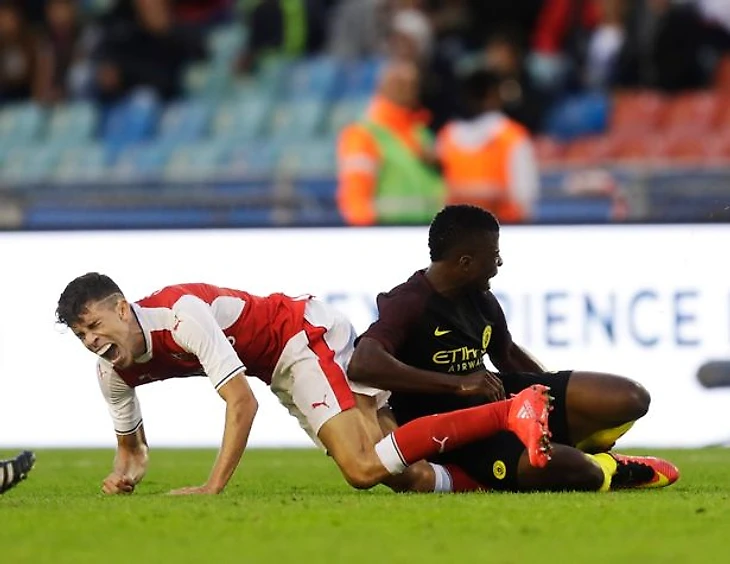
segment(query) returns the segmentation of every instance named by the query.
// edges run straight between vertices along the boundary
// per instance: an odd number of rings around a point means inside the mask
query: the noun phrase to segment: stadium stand
[[[253,73],[242,74],[236,70],[251,35],[244,16],[234,10],[226,21],[202,28],[208,56],[189,63],[181,78],[183,96],[167,101],[151,88],[137,88],[116,101],[70,96],[51,104],[38,100],[6,100],[0,104],[0,180],[6,200],[20,202],[26,211],[24,226],[36,228],[149,225],[157,221],[182,226],[227,225],[281,225],[340,224],[334,198],[336,179],[334,150],[337,132],[362,115],[387,51],[372,52],[355,59],[338,59],[321,50],[305,56],[271,55],[258,61]],[[602,222],[616,220],[614,197],[566,189],[577,171],[598,168],[626,181],[622,189],[636,192],[638,199],[651,202],[651,209],[629,210],[628,219],[712,220],[719,205],[730,198],[721,190],[706,187],[703,177],[730,177],[730,105],[726,102],[730,86],[730,56],[720,56],[704,90],[664,92],[640,84],[633,88],[593,90],[568,86],[562,93],[545,97],[548,108],[541,130],[535,132],[535,146],[543,171],[543,186],[549,185],[546,175],[557,175],[561,189],[543,189],[534,222]],[[107,193],[136,210],[117,217],[111,208],[84,213],[83,195]],[[187,197],[219,211],[217,188],[224,182],[227,193],[238,193],[242,202],[228,213],[191,211]],[[177,193],[178,202],[170,208],[144,209],[135,194],[142,185],[148,194]],[[79,3],[89,21],[108,12],[107,3],[88,0]],[[669,174],[691,182],[692,190],[664,188]],[[79,194],[78,207],[68,210],[68,192],[75,188]],[[185,213],[170,213],[177,206]]]

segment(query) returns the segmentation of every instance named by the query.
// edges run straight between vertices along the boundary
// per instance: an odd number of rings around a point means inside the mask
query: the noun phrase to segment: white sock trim
[[[381,463],[389,473],[393,475],[402,473],[407,466],[396,444],[392,433],[379,441],[375,446],[375,451]]]
[[[451,475],[445,467],[437,464],[429,463],[429,465],[433,468],[435,476],[434,492],[448,493],[453,492],[453,485]]]

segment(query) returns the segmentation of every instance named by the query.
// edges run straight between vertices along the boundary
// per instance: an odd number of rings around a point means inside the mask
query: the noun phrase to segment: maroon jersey
[[[469,291],[454,299],[447,298],[435,291],[422,270],[410,276],[408,281],[377,297],[379,317],[362,336],[378,340],[388,352],[404,363],[421,369],[449,374],[455,378],[482,369],[484,356],[495,354],[500,357],[510,346],[511,338],[501,306],[490,291]],[[417,417],[469,407],[484,402],[483,398],[472,398],[456,396],[394,392],[389,401],[397,420],[401,424]]]

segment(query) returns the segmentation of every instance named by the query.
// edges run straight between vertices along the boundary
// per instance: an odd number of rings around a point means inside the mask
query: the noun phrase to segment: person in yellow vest
[[[498,74],[486,68],[479,68],[470,72],[462,81],[465,107],[474,118],[449,122],[439,132],[436,149],[442,168],[447,188],[447,203],[452,204],[471,204],[491,211],[502,223],[518,223],[530,219],[534,202],[539,194],[539,174],[537,162],[529,133],[527,129],[501,112],[500,79]]]
[[[337,203],[344,220],[351,225],[396,224],[427,224],[444,203],[444,186],[434,160],[433,137],[427,128],[428,116],[419,106],[419,86],[420,74],[417,65],[404,61],[393,61],[384,67],[377,90],[363,119],[344,128],[340,133],[337,150],[338,172]]]

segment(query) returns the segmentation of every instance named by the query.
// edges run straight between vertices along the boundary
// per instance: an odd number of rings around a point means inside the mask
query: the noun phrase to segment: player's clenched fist
[[[130,479],[113,472],[103,481],[102,488],[102,492],[106,494],[116,494],[133,493],[135,485]]]
[[[501,380],[488,370],[484,369],[483,370],[461,377],[459,395],[480,395],[485,396],[491,401],[496,401],[505,399],[505,392]]]

